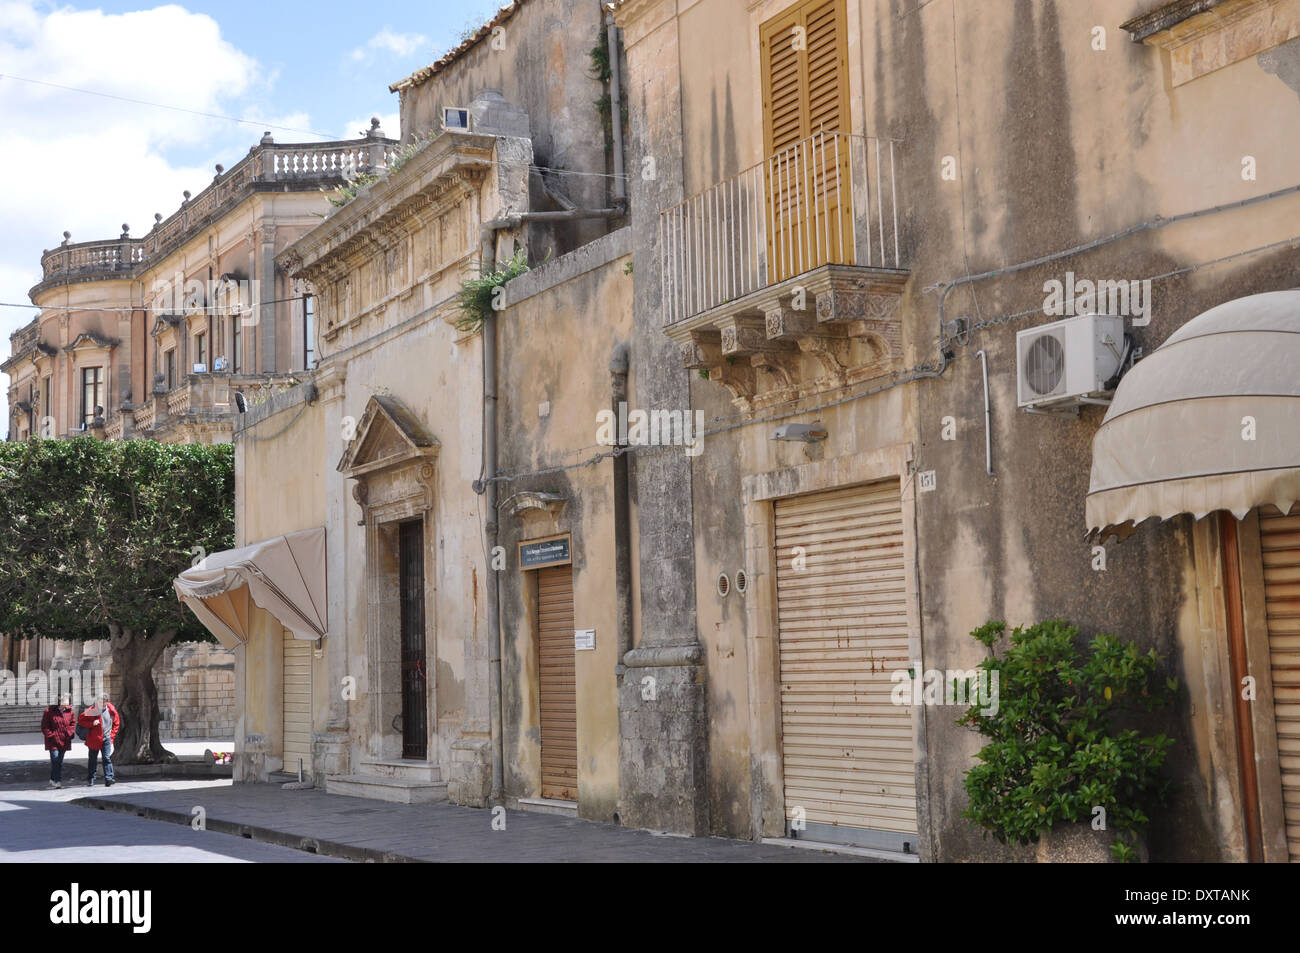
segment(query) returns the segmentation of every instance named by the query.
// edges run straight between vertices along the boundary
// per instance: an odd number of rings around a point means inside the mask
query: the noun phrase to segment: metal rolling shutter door
[[[891,704],[891,671],[908,668],[908,634],[901,501],[897,479],[866,486],[777,501],[775,511],[784,780],[787,819],[801,806],[809,823],[915,835],[917,831],[912,708]],[[803,547],[806,566],[802,571],[794,568],[793,547]]]
[[[283,739],[284,771],[296,774],[300,757],[305,777],[310,774],[312,767],[311,744],[311,660],[312,645],[311,641],[295,638],[289,629],[283,629],[283,656],[284,666],[283,689]]]
[[[1300,862],[1300,508],[1293,508],[1293,515],[1283,516],[1275,507],[1265,506],[1260,509],[1260,531],[1266,608],[1277,737],[1288,850],[1292,862]]]
[[[574,644],[574,610],[571,566],[560,566],[537,570],[538,608],[539,693],[541,721],[541,793],[543,797],[567,800],[577,800],[576,699],[576,664]]]

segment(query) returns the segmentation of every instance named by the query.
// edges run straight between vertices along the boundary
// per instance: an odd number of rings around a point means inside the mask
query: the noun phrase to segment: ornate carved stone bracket
[[[670,327],[667,332],[678,342],[684,367],[708,372],[708,379],[729,388],[735,404],[746,411],[853,384],[885,374],[902,356],[901,297],[909,275],[900,271],[844,265],[825,265],[808,273],[751,294]]]

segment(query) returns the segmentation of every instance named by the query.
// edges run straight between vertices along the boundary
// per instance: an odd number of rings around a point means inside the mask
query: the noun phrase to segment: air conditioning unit
[[[192,373],[199,374],[207,372],[207,365],[204,363],[194,363],[192,366]]]
[[[1089,314],[1065,319],[1017,332],[1017,386],[1018,408],[1040,408],[1092,402],[1108,394],[1106,385],[1119,371],[1124,355],[1124,320],[1122,316]]]

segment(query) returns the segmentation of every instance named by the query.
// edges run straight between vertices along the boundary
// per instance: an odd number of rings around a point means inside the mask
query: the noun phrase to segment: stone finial
[[[215,164],[216,177],[220,178],[219,177],[224,173],[224,166],[220,163]]]
[[[191,197],[191,193],[188,189],[183,192],[183,204],[189,202]]]
[[[269,130],[266,130],[260,140],[260,144],[264,146],[274,144],[274,140]]]
[[[380,121],[378,117],[372,117],[370,123],[370,129],[363,134],[367,138],[385,138],[384,133],[380,127]]]
[[[154,216],[155,228],[161,223],[163,217],[161,213],[155,213]]]
[[[124,239],[129,237],[129,224],[123,223],[121,227],[122,229],[122,233],[120,237]]]
[[[63,237],[64,241],[61,243],[66,246],[69,242],[71,237],[71,232],[66,230],[63,233]]]

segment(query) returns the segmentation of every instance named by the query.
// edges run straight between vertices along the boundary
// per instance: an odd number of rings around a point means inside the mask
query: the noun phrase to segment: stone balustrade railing
[[[298,383],[298,378],[291,376],[234,375],[220,373],[187,375],[181,384],[165,394],[157,394],[149,401],[133,411],[135,430],[141,432],[167,425],[172,419],[191,414],[222,415],[236,413],[235,391],[242,392],[250,406],[272,393],[286,389]]]
[[[397,153],[396,142],[378,135],[358,140],[318,143],[277,145],[266,138],[231,169],[219,173],[209,186],[192,198],[188,196],[177,212],[157,223],[144,237],[130,237],[126,228],[118,239],[71,243],[67,241],[42,255],[43,283],[71,278],[110,277],[128,272],[167,253],[196,228],[229,211],[253,191],[285,183],[300,189],[342,184],[343,179],[364,172],[374,172],[386,168]]]

